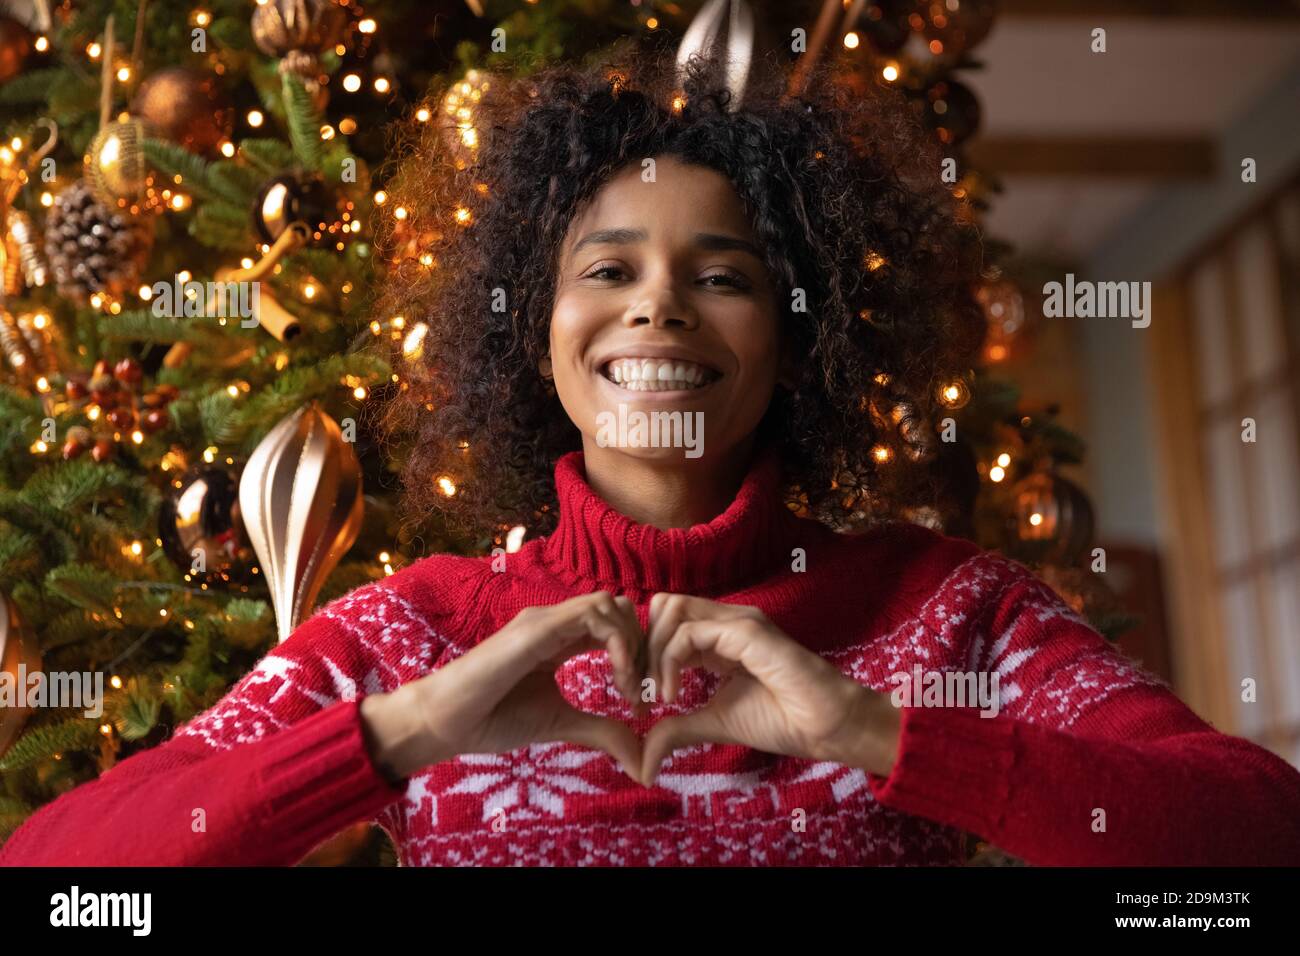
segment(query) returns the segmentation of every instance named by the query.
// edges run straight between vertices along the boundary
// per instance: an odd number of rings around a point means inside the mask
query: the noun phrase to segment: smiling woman
[[[936,384],[968,370],[983,333],[983,319],[968,290],[980,267],[979,237],[955,215],[955,201],[939,176],[942,158],[900,95],[884,89],[863,95],[818,82],[800,99],[785,97],[785,72],[771,61],[752,73],[742,109],[735,110],[703,64],[679,77],[669,51],[635,55],[591,69],[554,68],[515,83],[494,84],[475,119],[481,145],[472,165],[447,159],[443,131],[418,123],[413,162],[402,164],[388,192],[413,218],[393,225],[395,242],[424,234],[437,267],[432,273],[410,257],[385,290],[379,313],[426,316],[425,357],[389,420],[413,452],[406,460],[407,512],[416,521],[436,512],[467,531],[524,525],[540,535],[555,524],[553,464],[561,454],[583,448],[591,470],[595,415],[624,401],[641,408],[702,410],[708,440],[694,480],[711,486],[700,515],[724,508],[744,472],[743,461],[755,441],[778,445],[793,506],[831,523],[890,518],[932,499],[932,431],[908,427],[904,437],[889,411],[905,402],[921,419],[937,415]],[[441,210],[469,208],[469,227],[446,225]],[[454,475],[458,494],[445,496],[426,476]],[[881,445],[900,450],[885,464],[871,451]],[[626,456],[596,454],[595,469]],[[697,379],[676,380],[678,363]]]
[[[436,509],[485,533],[518,522],[534,533],[516,552],[471,558],[436,553],[327,605],[177,736],[40,810],[4,845],[0,862],[290,864],[344,825],[372,818],[387,830],[406,865],[878,865],[963,863],[971,833],[1038,864],[1298,863],[1300,858],[1300,774],[1263,748],[1218,733],[1107,643],[1023,565],[894,517],[926,495],[926,428],[905,436],[880,408],[903,399],[929,415],[940,378],[967,362],[981,326],[966,290],[975,270],[933,157],[890,97],[783,99],[779,72],[764,77],[735,112],[697,70],[675,91],[672,68],[639,58],[617,68],[558,69],[493,90],[476,164],[452,162],[433,132],[410,157],[394,193],[435,250],[433,281],[416,259],[399,268],[380,310],[420,316],[428,326],[423,361],[393,412],[412,449],[404,472],[412,517]],[[613,410],[699,417],[709,437],[699,457],[668,445],[601,441],[601,419]],[[900,675],[925,693],[892,695]],[[869,527],[854,535],[840,526],[859,516]],[[880,448],[914,447],[916,455],[878,455]]]

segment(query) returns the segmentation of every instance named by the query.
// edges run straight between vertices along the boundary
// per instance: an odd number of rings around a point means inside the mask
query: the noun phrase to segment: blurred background
[[[1097,542],[1109,555],[1108,579],[1142,620],[1119,640],[1129,652],[1173,681],[1182,698],[1223,731],[1244,735],[1300,765],[1300,388],[1300,6],[1294,3],[1005,0],[968,80],[982,107],[982,123],[970,146],[972,159],[998,174],[1004,191],[989,203],[987,230],[1014,245],[1026,303],[1026,325],[1001,366],[1031,400],[1061,404],[1061,418],[1085,440],[1088,454],[1074,473],[1095,504]],[[1041,279],[1063,281],[1066,273],[1098,281],[1151,281],[1154,301],[1150,327],[1138,328],[1119,318],[1043,318]],[[1106,30],[1106,53],[1094,53],[1085,39],[1099,26]],[[1255,442],[1243,441],[1243,419],[1255,423]]]

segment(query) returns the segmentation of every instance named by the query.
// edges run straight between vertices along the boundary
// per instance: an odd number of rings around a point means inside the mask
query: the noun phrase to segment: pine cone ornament
[[[46,251],[60,294],[83,303],[97,292],[119,297],[136,284],[152,243],[152,234],[148,222],[109,208],[96,199],[89,185],[82,180],[59,192],[46,223]]]

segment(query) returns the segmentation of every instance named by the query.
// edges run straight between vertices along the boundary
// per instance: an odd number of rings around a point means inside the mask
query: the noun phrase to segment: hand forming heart
[[[421,743],[390,766],[432,763],[463,753],[504,752],[534,743],[564,741],[601,749],[613,756],[631,777],[651,787],[664,759],[676,748],[707,742],[743,745],[774,754],[844,763],[887,775],[894,759],[900,717],[887,696],[855,682],[781,631],[758,608],[725,604],[698,597],[659,593],[650,602],[648,635],[641,630],[631,600],[600,592],[522,611],[507,626],[459,658],[410,685],[420,717]],[[599,649],[608,651],[617,687],[637,715],[644,713],[640,682],[647,676],[666,702],[676,700],[685,667],[702,667],[724,676],[721,686],[702,709],[658,720],[642,741],[621,721],[576,710],[565,701],[554,680],[555,668],[578,653]]]

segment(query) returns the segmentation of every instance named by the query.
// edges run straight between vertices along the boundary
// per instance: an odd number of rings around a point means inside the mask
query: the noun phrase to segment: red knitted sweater
[[[587,485],[579,452],[557,463],[558,529],[529,543],[494,570],[491,559],[436,555],[329,604],[268,655],[216,705],[181,728],[167,743],[129,759],[36,812],[0,850],[3,864],[292,864],[346,824],[373,819],[391,835],[404,865],[473,864],[781,865],[786,864],[951,864],[961,862],[965,830],[1035,864],[1300,864],[1300,772],[1251,742],[1218,733],[1096,634],[1031,573],[1013,561],[916,526],[898,525],[851,537],[794,516],[780,502],[780,464],[772,453],[760,454],[731,507],[707,524],[665,531],[636,523],[610,508]],[[649,790],[632,781],[605,753],[569,744],[542,744],[503,754],[468,754],[431,766],[394,788],[378,774],[363,743],[357,699],[390,690],[448,662],[497,631],[525,606],[550,604],[602,588],[629,595],[644,625],[649,598],[660,589],[759,606],[782,630],[864,684],[889,692],[894,674],[924,670],[998,673],[1002,711],[992,718],[969,709],[906,706],[897,761],[888,777],[726,745],[703,745],[677,751]],[[566,662],[556,678],[573,706],[630,722],[640,734],[664,715],[700,708],[718,683],[707,671],[688,670],[678,699],[636,718],[614,686],[605,652],[587,652]]]

